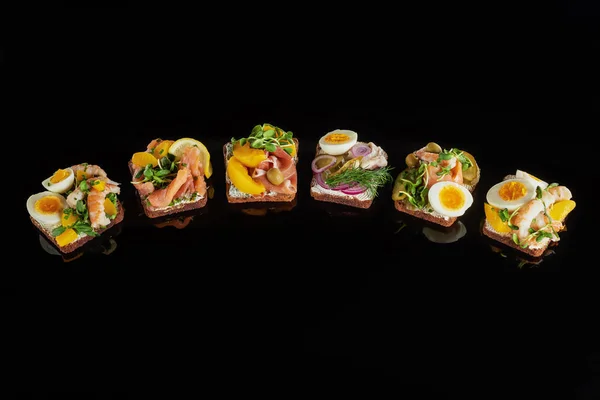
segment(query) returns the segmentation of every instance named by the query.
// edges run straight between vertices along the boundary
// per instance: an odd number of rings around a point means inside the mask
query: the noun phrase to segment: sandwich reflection
[[[43,235],[39,234],[39,242],[43,250],[49,254],[61,257],[64,262],[70,262],[78,259],[87,254],[94,254],[111,255],[117,248],[117,244],[115,237],[121,233],[122,229],[121,224],[118,224],[98,237],[92,240],[73,252],[67,253],[63,253]]]
[[[507,260],[508,263],[511,264],[519,269],[528,268],[534,268],[539,267],[542,262],[549,256],[556,253],[553,249],[547,249],[541,256],[537,257],[529,257],[525,255],[521,255],[517,254],[513,249],[504,249],[500,247],[490,244],[490,248],[492,252],[497,254],[501,257]]]
[[[422,235],[430,242],[438,244],[447,244],[457,242],[467,234],[467,227],[459,220],[449,227],[443,227],[443,226],[411,218],[404,218],[396,221],[394,234],[400,234],[400,232]]]
[[[296,207],[297,203],[297,199],[295,197],[292,201],[288,202],[275,202],[253,203],[231,203],[230,206],[233,210],[240,212],[246,215],[255,216],[260,216],[260,217],[283,212],[287,212],[291,211]]]
[[[324,212],[330,217],[364,217],[373,216],[379,210],[374,207],[368,208],[360,208],[334,203],[317,201],[313,202],[315,207]]]

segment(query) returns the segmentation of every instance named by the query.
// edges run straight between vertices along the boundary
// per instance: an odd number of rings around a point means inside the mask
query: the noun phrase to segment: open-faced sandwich
[[[372,142],[366,142],[358,141],[358,134],[350,130],[336,129],[320,138],[316,148],[316,155],[312,162],[313,178],[311,182],[310,193],[315,200],[346,205],[353,207],[366,209],[370,207],[380,188],[392,180],[388,163],[388,155],[383,149]]]
[[[198,140],[188,137],[175,140],[163,140],[159,138],[152,140],[145,151],[134,153],[128,164],[132,177],[131,182],[136,189],[139,196],[144,213],[151,218],[161,217],[204,207],[207,203],[209,186],[208,180],[212,174],[212,165],[210,161],[210,154],[205,146]]]
[[[229,203],[270,202],[291,202],[296,198],[297,186],[298,139],[293,137],[293,133],[282,129],[272,124],[255,125],[248,137],[237,139],[233,138],[223,146],[226,175],[226,196]]]
[[[26,206],[33,224],[47,239],[63,253],[70,253],[80,248],[91,240],[101,235],[108,229],[121,222],[124,216],[124,209],[118,198],[120,191],[119,183],[115,182],[108,178],[106,173],[100,166],[83,163],[55,171],[53,175],[43,181],[42,185],[46,190],[32,195],[28,198]]]
[[[480,178],[480,170],[473,156],[465,151],[454,148],[448,149],[442,149],[439,144],[431,142],[418,150],[408,154],[405,160],[406,167],[396,178],[392,192],[395,208],[399,211],[436,224],[447,227],[451,225],[470,208],[473,202],[472,194]]]
[[[567,216],[575,207],[571,191],[565,186],[554,183],[549,184],[526,172],[517,170],[515,175],[509,175],[488,190],[484,204],[485,220],[482,229],[483,234],[511,248],[515,249],[533,257],[540,257],[552,243],[556,243],[560,240],[559,232],[565,229],[565,220]]]

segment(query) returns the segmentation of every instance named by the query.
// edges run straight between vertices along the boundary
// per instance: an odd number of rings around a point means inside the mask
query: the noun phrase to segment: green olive
[[[438,154],[442,152],[442,148],[436,143],[433,142],[429,142],[426,146],[425,150],[428,152],[435,153],[437,153]]]
[[[405,160],[406,164],[409,168],[417,167],[419,164],[419,159],[412,153],[411,153],[407,155]]]
[[[331,159],[327,157],[323,157],[325,158],[318,159],[315,164],[318,169],[321,169],[325,167],[331,163]]]
[[[400,193],[401,191],[405,191],[405,185],[403,181],[401,179],[401,175],[398,175],[398,176],[395,181],[392,191],[392,199],[395,201],[402,200],[406,197],[406,193]]]
[[[276,186],[281,184],[284,180],[284,177],[282,172],[277,168],[272,168],[267,171],[267,178],[269,182]]]

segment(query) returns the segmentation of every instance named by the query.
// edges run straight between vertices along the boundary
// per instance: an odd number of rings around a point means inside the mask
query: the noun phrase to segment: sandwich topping
[[[271,124],[262,124],[254,127],[248,137],[238,139],[232,138],[226,147],[226,179],[230,185],[229,196],[246,198],[250,197],[273,196],[280,194],[295,194],[297,190],[297,150],[292,131],[286,131]]]
[[[30,196],[27,201],[27,208],[30,215],[40,226],[54,237],[59,247],[64,247],[86,236],[99,236],[99,230],[106,228],[116,217],[120,206],[116,198],[120,193],[120,184],[108,178],[106,172],[98,166],[85,163],[58,170],[52,175],[41,183],[47,190]]]
[[[554,183],[549,184],[524,171],[518,170],[515,175],[506,177],[503,181],[493,186],[488,190],[484,206],[486,226],[501,236],[509,238],[517,245],[524,249],[538,249],[547,247],[550,242],[560,241],[559,232],[564,229],[564,222],[568,214],[575,208],[576,204],[572,199],[572,194],[567,187]]]
[[[356,197],[360,200],[370,200],[377,196],[378,189],[393,180],[390,172],[392,168],[388,166],[387,155],[383,149],[372,142],[359,142],[357,132],[339,129],[328,133],[319,140],[319,149],[312,163],[312,168],[314,183],[310,189],[315,192],[328,194],[334,196]]]
[[[479,168],[473,156],[467,152],[453,148],[449,150],[443,149],[436,143],[430,142],[424,147],[407,155],[405,162],[407,166],[396,178],[392,192],[392,200],[403,202],[408,209],[419,210],[447,220],[450,218],[462,216],[473,203],[472,190],[479,180]]]
[[[187,203],[192,203],[204,198],[207,192],[207,179],[212,175],[212,165],[210,161],[210,155],[205,145],[193,138],[182,138],[175,141],[156,138],[147,145],[146,151],[134,153],[131,159],[133,170],[133,178],[132,183],[148,209],[156,211]]]

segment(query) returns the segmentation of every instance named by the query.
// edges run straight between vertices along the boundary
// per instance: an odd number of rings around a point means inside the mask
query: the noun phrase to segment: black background
[[[112,10],[70,10],[42,23],[25,45],[15,48],[14,134],[28,155],[16,209],[18,234],[8,232],[11,258],[1,270],[11,348],[17,355],[12,369],[23,392],[35,385],[39,391],[74,391],[91,384],[105,392],[125,386],[124,392],[144,391],[151,382],[191,382],[198,377],[238,382],[250,376],[261,388],[287,377],[305,385],[318,379],[392,377],[409,390],[440,394],[474,394],[481,387],[493,394],[557,394],[576,399],[598,390],[596,279],[592,237],[583,233],[591,222],[594,146],[590,140],[598,131],[597,70],[593,55],[599,51],[593,14],[583,6],[554,8],[540,18],[431,20],[410,28],[381,8],[376,15],[328,19],[316,12],[297,20],[288,14],[277,25],[269,12],[239,24],[230,17],[210,18],[210,13],[171,16]],[[356,130],[361,140],[376,142],[388,152],[390,164],[399,172],[406,154],[430,141],[470,151],[483,169],[473,206],[462,219],[468,234],[455,244],[429,243],[414,221],[397,233],[402,216],[394,210],[389,187],[382,190],[370,211],[355,210],[315,202],[309,195],[310,163],[318,137],[335,128]],[[108,256],[95,247],[70,263],[43,250],[23,204],[29,195],[42,190],[40,182],[58,168],[82,162],[100,164],[114,180],[121,182],[126,216],[114,238],[118,248]],[[479,233],[486,189],[517,169],[569,186],[577,204],[555,253],[536,266],[520,268],[512,252],[502,258]],[[201,140],[212,153],[215,195],[186,229],[159,228],[142,214],[129,181],[127,160],[154,138],[173,139],[190,136]],[[262,216],[248,216],[226,202],[221,147],[229,138],[247,135],[254,125],[267,122],[292,131],[300,141],[299,192],[295,208]]]

